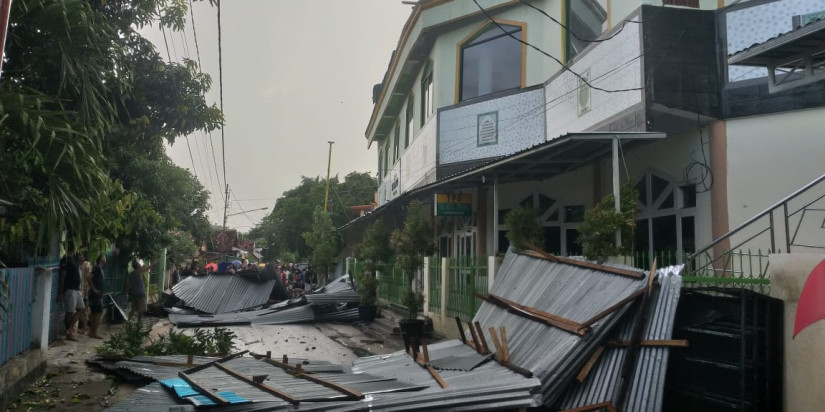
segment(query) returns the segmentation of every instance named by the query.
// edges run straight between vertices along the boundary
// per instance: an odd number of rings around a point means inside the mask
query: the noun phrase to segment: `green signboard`
[[[472,216],[472,194],[436,194],[435,204],[436,208],[435,212],[436,216]]]

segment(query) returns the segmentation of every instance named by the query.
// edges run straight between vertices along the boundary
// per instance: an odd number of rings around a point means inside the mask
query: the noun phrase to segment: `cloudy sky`
[[[328,141],[333,140],[332,174],[343,176],[352,171],[376,173],[377,160],[374,147],[368,152],[364,133],[372,108],[371,87],[381,80],[411,7],[395,0],[234,0],[222,3],[222,35],[226,162],[226,178],[231,190],[228,226],[246,232],[265,215],[272,206],[279,195],[299,184],[301,176],[326,176]],[[180,139],[167,151],[175,163],[191,170],[190,147],[197,177],[211,193],[209,218],[213,223],[221,224],[223,211],[220,131],[215,131],[210,144],[208,135],[197,134],[189,137],[189,149],[185,139]],[[212,74],[214,88],[206,97],[211,102],[218,102],[218,64],[217,9],[209,6],[207,1],[193,3],[194,20],[203,71]],[[166,33],[166,41],[158,28],[146,28],[145,35],[153,41],[161,55],[167,57],[167,46],[172,60],[197,59],[192,20],[188,19],[185,33]]]

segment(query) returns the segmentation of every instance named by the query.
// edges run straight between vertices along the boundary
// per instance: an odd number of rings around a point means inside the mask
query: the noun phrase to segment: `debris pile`
[[[277,280],[259,281],[246,277],[227,275],[211,275],[203,277],[189,277],[177,285],[172,290],[176,297],[184,303],[180,306],[187,306],[195,310],[176,307],[167,309],[170,321],[178,327],[187,327],[260,324],[271,325],[299,323],[318,321],[354,321],[358,319],[358,295],[349,280],[349,276],[344,276],[310,293],[274,304],[267,305],[271,290]]]

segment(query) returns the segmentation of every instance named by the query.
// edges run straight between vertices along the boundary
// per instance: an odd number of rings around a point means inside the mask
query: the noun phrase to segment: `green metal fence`
[[[464,321],[469,321],[481,305],[481,301],[473,296],[473,292],[480,293],[487,293],[488,280],[487,257],[468,257],[466,258],[453,258],[449,259],[448,273],[447,310],[448,317],[459,317]]]
[[[427,291],[429,300],[428,307],[428,311],[432,313],[440,313],[441,311],[442,269],[442,260],[439,256],[429,257],[429,272],[427,273],[429,286]]]
[[[402,293],[409,288],[409,278],[400,270],[395,267],[394,262],[390,262],[385,264],[380,272],[378,293],[380,298],[390,304],[401,308],[405,308],[401,300]]]
[[[768,274],[769,252],[758,249],[757,251],[745,250],[734,250],[725,252],[718,257],[714,257],[709,253],[702,253],[687,260],[686,274],[683,278],[686,287],[705,287],[709,286],[731,288],[742,288],[765,294],[770,293],[770,278]]]

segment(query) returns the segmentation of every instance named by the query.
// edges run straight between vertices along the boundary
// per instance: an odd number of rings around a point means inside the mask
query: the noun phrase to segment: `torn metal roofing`
[[[189,276],[172,288],[176,297],[184,301],[186,305],[207,313],[220,314],[257,306],[266,303],[276,280],[271,280],[260,282],[243,277],[228,275],[209,275],[207,276]]]
[[[334,280],[328,284],[310,293],[303,295],[308,302],[318,304],[341,303],[355,303],[359,302],[359,295],[351,283],[350,275],[344,275]]]
[[[523,317],[488,302],[482,304],[473,320],[480,323],[487,342],[494,342],[486,328],[504,326],[507,334],[510,363],[529,370],[542,381],[542,392],[545,404],[552,405],[571,381],[597,345],[605,338],[629,307],[629,303],[622,305],[647,286],[647,280],[619,275],[592,268],[542,259],[511,249],[504,258],[490,293],[540,311],[581,324],[593,319],[612,307],[617,308],[590,325],[589,336],[583,336]],[[622,266],[625,270],[634,271],[639,269]]]
[[[107,412],[158,412],[165,411],[190,412],[196,410],[193,406],[179,399],[167,391],[158,383],[154,382],[141,388],[138,388],[127,397],[115,405],[104,410]]]
[[[557,405],[560,410],[572,409],[607,402],[614,404],[618,398],[622,371],[628,351],[625,347],[610,346],[606,348],[582,383],[573,382]],[[626,399],[620,410],[633,411],[661,411],[665,378],[670,348],[647,346],[640,349]],[[674,319],[681,289],[681,272],[683,265],[657,269],[657,288],[652,292],[646,325],[642,339],[647,340],[669,340],[672,336]],[[626,341],[631,340],[634,318],[627,315],[611,336],[617,340]]]

